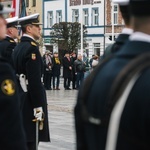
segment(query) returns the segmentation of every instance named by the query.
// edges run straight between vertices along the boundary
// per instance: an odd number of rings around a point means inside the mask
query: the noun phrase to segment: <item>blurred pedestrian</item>
[[[53,61],[51,56],[51,52],[47,50],[44,55],[43,57],[44,67],[44,71],[43,78],[44,86],[46,90],[52,90],[51,86],[52,78],[52,73]]]
[[[93,53],[92,57],[89,62],[91,69],[92,67],[93,57],[96,55],[94,54]]]
[[[53,61],[53,69],[52,67],[53,75],[53,90],[60,90],[59,86],[60,84],[60,78],[61,70],[60,72],[61,68],[61,63],[59,57],[58,52],[54,52]]]
[[[91,70],[88,56],[86,55],[88,54],[83,54],[83,61],[85,65],[84,79],[86,79],[86,77],[90,74]]]
[[[64,82],[64,86],[65,90],[71,90],[70,87],[70,83],[72,79],[72,61],[71,60],[69,51],[67,51],[66,50],[65,55],[63,59],[63,72]]]
[[[72,88],[75,89],[76,89],[76,76],[75,71],[74,62],[77,58],[77,55],[74,51],[71,55],[72,67]]]
[[[80,85],[81,85],[84,78],[84,74],[86,67],[86,66],[82,59],[82,55],[80,53],[77,58],[77,60],[75,60],[74,64],[75,70],[76,76],[77,74],[76,85],[76,89],[79,89]]]
[[[93,70],[98,64],[99,62],[99,57],[100,56],[97,55],[93,56],[92,67]]]

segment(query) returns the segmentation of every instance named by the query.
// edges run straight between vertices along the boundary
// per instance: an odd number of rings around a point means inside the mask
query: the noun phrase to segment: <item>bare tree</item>
[[[73,22],[59,22],[61,23],[57,23],[52,26],[52,30],[50,34],[51,38],[51,41],[49,41],[53,44],[56,44],[58,46],[62,49],[64,50],[75,51],[79,48],[80,48],[81,40],[81,24],[77,22],[71,23]],[[83,47],[87,46],[86,45],[86,42],[85,37],[86,39],[87,30],[85,26],[83,26],[83,45],[84,43]]]

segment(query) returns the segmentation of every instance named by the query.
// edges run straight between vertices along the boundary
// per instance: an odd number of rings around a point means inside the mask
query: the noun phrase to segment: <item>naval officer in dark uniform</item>
[[[7,25],[6,38],[4,40],[0,41],[0,47],[1,47],[0,51],[0,55],[6,59],[7,59],[7,60],[12,66],[12,53],[16,45],[16,43],[15,39],[18,39],[18,17],[14,17],[12,18],[8,18],[6,19]]]
[[[132,88],[122,111],[119,125],[117,128],[117,132],[110,134],[116,136],[115,149],[112,141],[110,145],[106,145],[106,140],[108,131],[109,119],[111,106],[117,106],[109,100],[109,95],[111,88],[111,86],[119,73],[122,72],[122,69],[138,57],[145,53],[146,55],[150,53],[150,0],[130,0],[130,10],[132,17],[134,33],[129,37],[129,40],[115,56],[98,69],[91,83],[92,72],[90,76],[89,76],[80,91],[79,91],[77,103],[75,107],[75,118],[77,141],[77,150],[117,150],[150,150],[150,85],[150,69],[145,69],[141,74]],[[114,122],[113,125],[117,127],[117,122]],[[131,74],[127,74],[125,78],[128,76]],[[90,81],[91,85],[88,85]],[[116,114],[120,114],[120,110],[119,112]]]
[[[114,44],[110,44],[106,49],[104,52],[104,54],[102,58],[106,58],[106,57],[111,55],[117,52],[125,43],[128,39],[131,34],[133,33],[133,28],[132,30],[130,18],[131,18],[129,11],[129,0],[113,0],[111,1],[115,4],[118,4],[121,14],[125,24],[125,28],[123,29],[121,33],[117,38],[118,39],[116,39]]]
[[[27,138],[28,149],[31,150],[35,150],[36,136],[36,123],[32,121],[35,118],[40,121],[40,125],[42,123],[42,119],[44,119],[43,125],[44,123],[43,130],[39,130],[39,141],[43,141],[46,142],[50,141],[49,132],[48,122],[47,103],[45,90],[43,85],[41,81],[41,79],[43,72],[43,63],[36,40],[38,40],[41,34],[40,32],[41,28],[40,27],[41,23],[39,23],[39,14],[34,14],[32,15],[20,18],[19,21],[20,24],[22,29],[23,35],[21,38],[20,42],[15,48],[13,54],[13,58],[15,70],[17,74],[21,77],[24,76],[25,80],[26,87],[23,87],[23,88],[25,92],[24,98],[25,96],[25,101],[23,107],[23,119],[25,131]],[[22,80],[19,81],[22,82]]]
[[[19,98],[17,86],[16,77],[12,68],[10,64],[1,56],[0,57],[0,149],[3,150],[27,150],[26,142],[25,137],[22,120],[20,112],[19,103]],[[4,39],[6,34],[6,22],[4,18],[3,19],[3,14],[6,14],[11,12],[14,11],[14,10],[10,8],[4,7],[0,4],[0,40]]]

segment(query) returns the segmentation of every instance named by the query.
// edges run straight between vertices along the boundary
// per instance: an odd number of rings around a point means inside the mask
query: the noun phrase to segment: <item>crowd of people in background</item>
[[[96,66],[98,64],[99,60],[99,56],[97,55],[92,55],[92,57],[90,60],[85,52],[84,51],[83,56],[80,54],[76,55],[78,54],[75,52],[69,53],[71,52],[66,50],[64,56],[60,61],[60,58],[58,52],[55,51],[53,54],[50,50],[46,50],[44,56],[43,54],[44,69],[43,80],[44,86],[46,90],[60,90],[60,78],[61,74],[63,78],[63,86],[65,90],[77,89],[78,90],[79,89],[82,82],[90,73]],[[62,75],[61,72],[61,67],[63,68],[62,71]]]

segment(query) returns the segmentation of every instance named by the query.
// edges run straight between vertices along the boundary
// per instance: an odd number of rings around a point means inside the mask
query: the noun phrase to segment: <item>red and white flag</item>
[[[16,10],[10,14],[10,18],[11,17],[19,16],[19,12],[20,0],[12,0],[12,8],[14,8]]]

